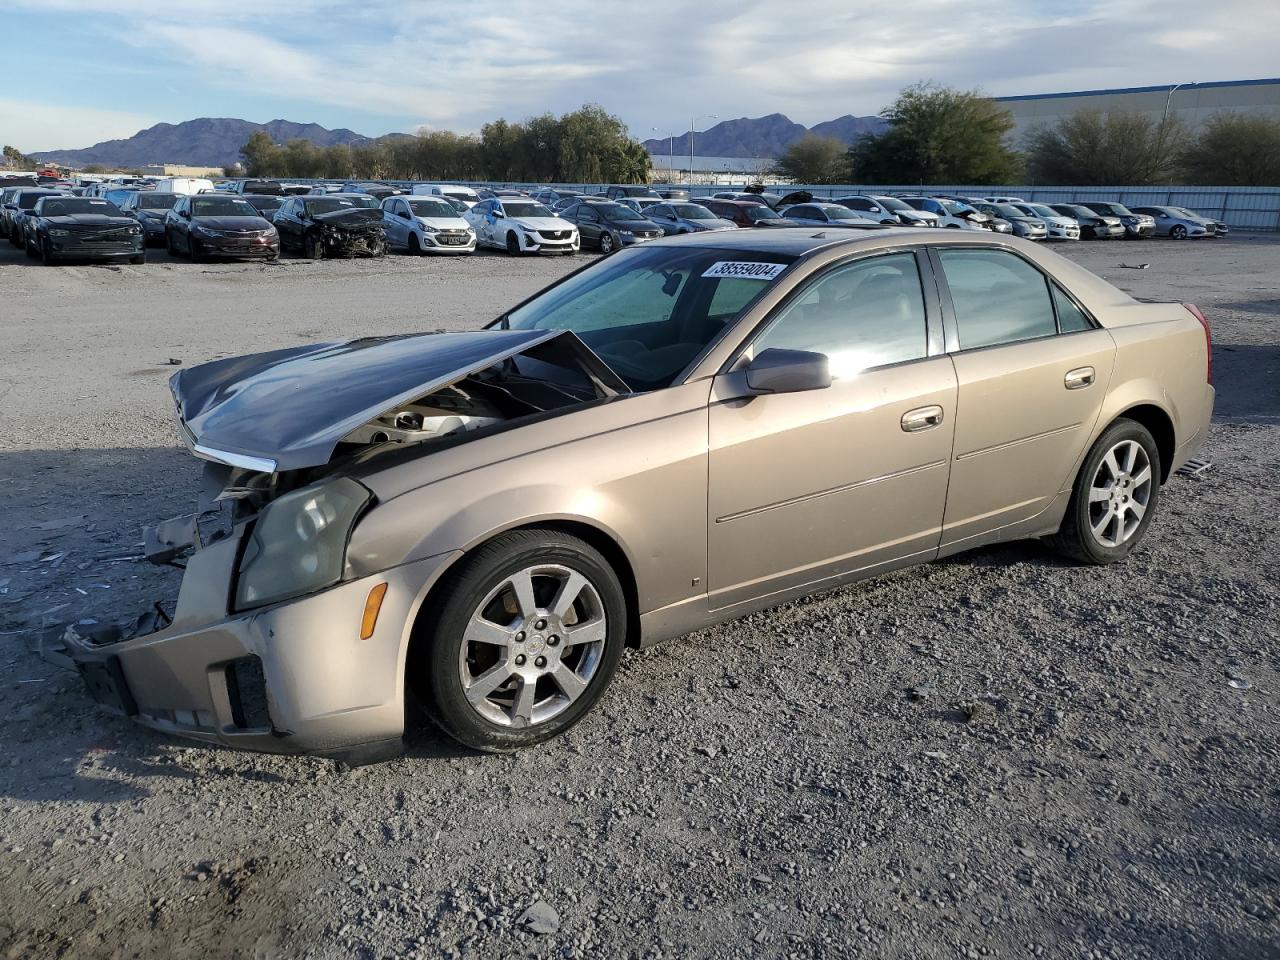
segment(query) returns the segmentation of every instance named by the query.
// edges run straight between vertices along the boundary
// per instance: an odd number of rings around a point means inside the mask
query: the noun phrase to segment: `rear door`
[[[834,382],[826,389],[750,397],[740,363],[715,379],[709,413],[709,587],[711,607],[723,609],[844,574],[910,558],[924,560],[936,554],[943,519],[956,399],[956,382],[951,360],[945,354],[932,282],[921,282],[929,266],[923,252],[901,251],[849,260],[825,269],[782,304],[743,358],[774,347],[827,354]]]
[[[1109,385],[1115,354],[1114,341],[1065,290],[1032,262],[1007,249],[947,245],[932,250],[947,323],[947,343],[955,365],[959,391],[953,457],[942,540],[943,549],[1035,517],[1072,485],[1076,467],[1095,426]]]

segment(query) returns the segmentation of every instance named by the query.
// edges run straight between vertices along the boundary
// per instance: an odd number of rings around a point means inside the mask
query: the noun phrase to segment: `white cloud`
[[[154,123],[154,119],[146,115],[84,107],[56,105],[41,101],[0,97],[0,130],[4,131],[6,141],[27,152],[81,147],[107,139],[127,137]]]

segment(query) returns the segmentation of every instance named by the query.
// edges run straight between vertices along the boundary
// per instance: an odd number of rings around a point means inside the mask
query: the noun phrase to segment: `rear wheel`
[[[1077,477],[1070,502],[1060,530],[1048,540],[1059,551],[1080,562],[1098,565],[1114,563],[1127,557],[1142,540],[1156,511],[1160,495],[1161,464],[1159,450],[1150,432],[1138,422],[1120,418],[1106,430],[1089,451]]]
[[[1182,240],[1187,238],[1187,229],[1183,226],[1179,224],[1172,227],[1170,231],[1170,238],[1177,240]]]
[[[626,638],[626,602],[616,574],[598,551],[577,537],[555,531],[531,530],[510,532],[479,549],[451,574],[439,611],[430,626],[429,645],[410,667],[432,715],[447,733],[473,749],[506,751],[542,742],[561,733],[584,716],[604,693],[616,670]]]
[[[600,236],[600,248],[603,255],[608,255],[615,251],[615,242],[611,233],[605,232]]]
[[[520,241],[514,232],[508,232],[505,243],[507,254],[514,256],[520,256],[521,252]]]

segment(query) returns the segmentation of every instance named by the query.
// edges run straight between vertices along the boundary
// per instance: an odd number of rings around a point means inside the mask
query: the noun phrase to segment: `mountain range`
[[[240,150],[253,132],[264,131],[280,144],[294,139],[307,139],[320,146],[364,143],[370,139],[345,128],[330,130],[314,123],[299,123],[283,120],[258,123],[232,118],[199,118],[175,124],[161,123],[141,131],[130,138],[106,141],[81,149],[47,151],[33,154],[38,160],[80,167],[91,164],[129,168],[152,164],[179,164],[199,166],[227,166],[240,161]]]
[[[105,141],[86,148],[47,151],[34,154],[37,159],[77,167],[96,164],[112,167],[130,168],[153,164],[180,164],[198,166],[228,166],[240,160],[240,149],[252,133],[263,130],[278,143],[304,138],[322,147],[338,144],[358,145],[372,140],[345,128],[332,130],[313,123],[297,123],[283,119],[260,124],[235,118],[199,118],[175,124],[161,123],[141,131],[129,138]],[[778,112],[764,117],[727,120],[696,134],[694,146],[701,156],[779,158],[788,147],[807,133],[834,136],[848,143],[863,133],[880,133],[886,125],[880,118],[848,115],[807,128]],[[670,149],[675,155],[689,155],[689,133],[672,138]],[[650,153],[659,156],[668,153],[668,139],[659,138],[643,141]]]
[[[696,133],[693,145],[700,156],[751,158],[778,158],[794,143],[808,133],[838,138],[848,144],[864,133],[882,133],[887,123],[877,116],[861,117],[847,115],[807,128],[778,112],[759,118],[741,118],[719,122],[705,131]],[[657,156],[667,155],[669,151],[677,156],[688,156],[690,148],[688,132],[669,139],[665,137],[642,141],[650,153]]]

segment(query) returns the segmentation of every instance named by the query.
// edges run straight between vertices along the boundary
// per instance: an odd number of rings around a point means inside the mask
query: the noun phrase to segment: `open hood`
[[[269,473],[322,466],[331,459],[338,444],[352,432],[384,414],[510,358],[552,343],[568,352],[602,397],[630,392],[624,382],[570,331],[485,331],[392,336],[306,346],[208,362],[178,372],[169,380],[185,440],[199,457],[249,470]]]

